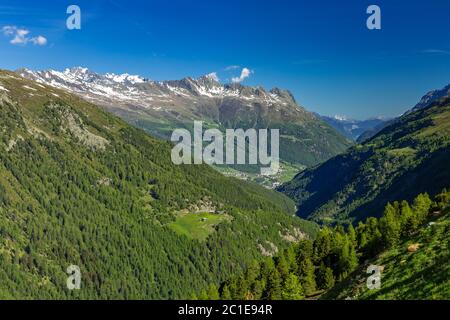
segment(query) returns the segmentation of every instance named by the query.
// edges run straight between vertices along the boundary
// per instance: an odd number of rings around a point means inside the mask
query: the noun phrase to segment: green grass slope
[[[325,296],[326,299],[372,299],[409,300],[450,299],[450,243],[448,235],[450,234],[450,215],[448,211],[444,216],[436,217],[427,225],[422,228],[419,233],[403,241],[394,247],[381,253],[374,259],[369,260],[356,271],[346,280],[340,283]],[[381,285],[379,289],[369,290],[366,284],[368,275],[366,271],[370,264],[384,267],[381,277]],[[409,252],[407,248],[419,244],[417,251]]]
[[[361,220],[369,216],[377,216],[382,210],[385,203],[397,199],[411,200],[416,193],[427,192],[433,195],[449,185],[450,177],[450,169],[449,165],[450,155],[450,98],[448,97],[427,108],[405,115],[393,125],[389,126],[365,143],[351,148],[344,154],[337,156],[318,166],[301,172],[292,181],[281,186],[278,190],[289,196],[297,203],[299,216],[322,223],[351,222]]]
[[[268,300],[365,299],[419,300],[450,299],[449,231],[450,227],[450,191],[444,189],[432,199],[426,193],[417,195],[411,203],[405,201],[388,203],[380,219],[372,217],[354,227],[338,225],[331,228],[326,226],[321,229],[314,241],[306,240],[293,245],[273,257],[251,265],[244,275],[232,277],[218,288],[213,287],[207,292],[201,292],[192,297],[229,300],[256,299]],[[378,289],[368,285],[374,284],[374,266],[378,266],[380,278]]]
[[[207,166],[174,166],[170,159],[171,143],[153,138],[80,98],[65,92],[24,79],[11,72],[0,70],[0,299],[69,299],[138,299],[187,298],[192,291],[199,291],[245,269],[250,261],[263,258],[258,245],[269,242],[281,249],[289,245],[283,236],[297,229],[312,235],[316,232],[316,225],[293,217],[294,203],[285,196],[249,183],[225,177]],[[183,212],[199,212],[205,208],[212,214],[226,215],[227,219],[219,219],[206,229],[191,228],[185,235],[172,229]],[[79,265],[82,275],[81,290],[69,291],[66,286],[66,270],[69,265]]]

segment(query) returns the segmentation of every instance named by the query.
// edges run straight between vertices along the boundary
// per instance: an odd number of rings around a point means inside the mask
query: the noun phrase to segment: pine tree
[[[216,286],[217,285],[211,284],[208,289],[207,296],[208,296],[208,300],[218,300],[220,299],[218,290]]]
[[[266,285],[266,284],[265,280],[257,280],[253,283],[252,288],[252,290],[254,297],[255,300],[260,300],[262,297],[263,296]]]
[[[208,298],[208,294],[206,290],[202,290],[199,295],[198,298],[198,300],[208,300],[209,296]]]
[[[338,242],[338,246],[335,250],[338,256],[338,270],[336,270],[338,275],[338,279],[341,279],[345,277],[352,271],[357,267],[358,261],[356,254],[356,249],[353,244],[350,240],[348,236],[344,234],[344,235],[340,236],[340,241]]]
[[[260,273],[260,263],[256,260],[252,260],[252,262],[250,263],[248,268],[246,272],[246,276],[245,276],[250,286],[255,281],[257,277]]]
[[[282,295],[281,295],[283,300],[299,300],[304,299],[304,294],[303,289],[297,276],[296,275],[291,273],[287,277],[283,285]]]
[[[269,257],[267,257],[263,262],[261,266],[261,277],[264,279],[268,279],[271,274],[275,268],[275,266],[273,258]]]
[[[250,288],[250,284],[249,282],[244,276],[240,276],[238,279],[238,285],[237,298],[242,299],[248,299]]]
[[[277,259],[277,268],[282,278],[285,279],[287,276],[290,270],[289,269],[289,265],[284,255],[282,253]]]
[[[357,241],[356,232],[352,224],[349,224],[347,231],[348,236],[350,241],[355,248],[357,247]]]
[[[415,218],[412,210],[407,201],[402,201],[401,204],[401,227],[402,233],[401,231],[402,236],[406,236],[410,234],[413,230],[413,226],[417,224],[417,222]]]
[[[367,255],[372,256],[380,252],[383,246],[382,235],[379,229],[378,222],[377,218],[371,217],[369,218],[368,218],[366,222],[368,238],[368,242],[365,251]]]
[[[319,233],[314,243],[314,260],[315,262],[319,262],[326,258],[329,254],[331,252],[332,246],[332,234],[331,230],[327,227],[324,227]]]
[[[432,201],[427,193],[423,193],[425,194],[420,194],[414,199],[413,203],[412,208],[414,215],[416,218],[415,222],[412,226],[414,230],[417,230],[420,225],[425,222],[426,219],[430,210],[432,203]]]
[[[335,283],[335,280],[333,272],[331,268],[327,267],[322,263],[318,269],[317,272],[317,285],[319,289],[325,290],[329,289],[333,287]]]
[[[285,254],[286,258],[289,268],[290,271],[295,270],[297,266],[296,263],[295,246],[290,246],[287,250],[286,248]]]
[[[283,297],[281,295],[282,293],[282,280],[280,275],[277,269],[274,269],[269,277],[267,285],[267,296],[269,300],[279,300]]]
[[[443,190],[443,191],[435,196],[435,203],[433,207],[436,207],[433,209],[441,211],[449,206],[450,198],[450,191],[446,189]]]
[[[229,281],[228,285],[229,293],[230,291],[231,300],[238,300],[243,299],[243,298],[240,293],[240,291],[241,287],[239,282],[238,282],[236,277],[234,277]]]
[[[360,228],[358,228],[358,249],[362,251],[367,247],[368,243],[368,236],[367,229],[362,227]],[[359,227],[363,224],[361,222]]]
[[[384,215],[379,222],[380,227],[380,231],[383,237],[383,242],[387,247],[391,247],[397,244],[400,238],[401,226],[396,212],[394,207],[389,203],[388,203],[384,211]]]
[[[306,258],[299,263],[298,270],[298,275],[302,286],[306,295],[310,295],[314,293],[316,289],[316,283],[314,273],[315,269],[311,259],[307,258]]]
[[[192,293],[190,299],[191,300],[198,300],[198,298],[196,294],[194,293]]]
[[[231,294],[227,284],[225,284],[222,289],[221,299],[224,300],[231,300]]]
[[[325,271],[324,288],[327,289],[331,288],[334,286],[335,282],[335,280],[332,269],[327,267]]]

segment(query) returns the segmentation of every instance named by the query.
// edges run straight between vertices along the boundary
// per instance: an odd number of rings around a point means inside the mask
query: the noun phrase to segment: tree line
[[[341,225],[333,227],[323,227],[314,240],[304,240],[286,249],[275,257],[269,257],[261,263],[253,262],[245,272],[222,283],[218,286],[211,284],[208,289],[192,295],[191,299],[256,300],[300,300],[332,288],[338,282],[343,280],[353,272],[358,266],[360,261],[372,258],[383,251],[397,245],[401,239],[409,237],[417,232],[429,219],[433,213],[440,212],[447,208],[450,203],[450,191],[445,190],[432,200],[427,193],[419,194],[410,204],[406,201],[388,203],[381,218],[370,217],[364,222],[359,222],[356,228],[350,224],[345,228]]]

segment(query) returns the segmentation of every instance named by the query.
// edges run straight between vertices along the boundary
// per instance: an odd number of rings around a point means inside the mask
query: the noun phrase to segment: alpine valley
[[[189,298],[192,292],[204,290],[246,270],[251,263],[271,255],[301,239],[313,238],[318,229],[315,224],[295,217],[294,202],[281,194],[252,183],[226,177],[208,166],[175,166],[170,159],[171,143],[153,137],[71,93],[23,78],[14,72],[0,71],[0,299],[170,299]],[[83,290],[66,290],[67,268],[72,265],[80,266]]]
[[[326,224],[339,222],[354,223],[371,216],[380,216],[386,203],[401,199],[410,201],[417,193],[424,192],[435,194],[449,186],[450,176],[449,164],[450,158],[450,96],[447,87],[443,90],[432,92],[423,97],[419,104],[399,118],[392,120],[379,132],[361,144],[352,147],[346,152],[331,159],[320,165],[301,172],[292,181],[281,186],[278,190],[288,195],[297,203],[299,216]]]
[[[325,116],[320,116],[322,120],[323,120],[338,131],[349,139],[356,141],[365,133],[372,130],[385,124],[390,119],[380,117],[376,118],[372,118],[364,120],[359,120],[349,119],[344,116],[339,116],[337,115],[333,117]]]
[[[245,87],[239,84],[221,85],[210,75],[196,80],[188,78],[180,81],[155,82],[131,75],[99,75],[77,67],[63,72],[0,71],[0,299],[287,299],[449,299],[448,274],[448,236],[450,205],[449,179],[450,99],[449,94],[429,94],[421,107],[410,110],[363,143],[354,145],[318,117],[300,107],[287,91]],[[208,119],[211,127],[271,128],[281,126],[284,138],[281,153],[285,150],[284,162],[297,176],[275,190],[265,188],[254,182],[227,177],[208,165],[173,165],[170,156],[173,144],[167,140],[173,127],[189,127],[190,121]],[[385,284],[380,290],[366,290],[364,277],[369,263],[383,265]],[[67,290],[68,266],[80,267],[83,290]],[[236,168],[247,174],[249,168]]]
[[[289,91],[277,88],[267,91],[261,87],[249,87],[236,83],[223,85],[219,82],[214,73],[195,79],[189,77],[174,81],[154,81],[135,75],[98,74],[85,68],[78,67],[65,70],[61,72],[52,70],[42,71],[35,71],[24,69],[17,71],[20,75],[43,84],[70,91],[120,117],[129,123],[144,130],[154,136],[169,139],[174,129],[185,128],[192,131],[194,120],[202,120],[206,128],[230,129],[280,129],[280,158],[282,162],[282,170],[277,176],[271,177],[260,176],[258,167],[245,165],[221,166],[220,171],[226,174],[255,181],[268,187],[275,187],[281,182],[287,182],[301,169],[316,165],[346,150],[353,143],[329,125],[319,117],[300,106]]]

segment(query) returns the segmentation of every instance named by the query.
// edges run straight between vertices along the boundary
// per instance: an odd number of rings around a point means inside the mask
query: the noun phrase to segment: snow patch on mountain
[[[428,92],[427,94],[423,96],[419,102],[412,110],[413,111],[419,110],[425,108],[429,106],[433,103],[441,98],[445,97],[449,95],[450,95],[450,84],[448,84],[448,85],[441,89]]]
[[[338,115],[334,115],[334,119],[338,120],[339,121],[348,121],[348,118],[346,116]]]
[[[108,73],[103,75],[91,71],[87,68],[82,67],[66,68],[63,72],[54,70],[34,71],[27,69],[22,69],[17,72],[22,76],[34,80],[40,83],[77,93],[90,100],[101,102],[105,100],[119,100],[124,103],[131,103],[146,108],[152,108],[156,102],[169,102],[179,98],[193,100],[199,97],[212,98],[237,98],[249,101],[260,101],[266,104],[280,104],[287,105],[291,100],[295,103],[293,96],[288,92],[276,88],[267,93],[262,87],[246,87],[239,84],[221,84],[216,73],[211,73],[197,79],[188,77],[181,80],[154,82],[138,75]]]

